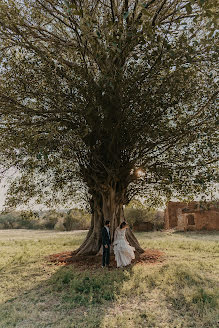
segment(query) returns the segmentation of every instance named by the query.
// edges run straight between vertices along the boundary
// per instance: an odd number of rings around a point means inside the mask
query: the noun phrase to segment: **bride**
[[[121,267],[129,265],[131,262],[131,260],[135,258],[135,253],[134,255],[135,248],[129,245],[125,235],[128,226],[126,222],[122,222],[119,227],[115,230],[114,241],[113,243],[114,249],[115,258],[117,263],[117,267]]]

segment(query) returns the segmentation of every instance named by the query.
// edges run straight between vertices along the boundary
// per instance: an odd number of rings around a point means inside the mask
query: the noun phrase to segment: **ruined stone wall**
[[[212,207],[208,210],[201,209],[198,202],[192,202],[188,204],[187,203],[173,202],[169,202],[166,209],[165,214],[165,228],[168,229],[174,228],[181,231],[192,230],[219,230],[219,209],[215,207],[216,208]]]
[[[182,202],[169,202],[165,211],[165,215],[164,219],[165,223],[165,229],[170,229],[175,228],[178,224],[178,219],[177,217],[180,209],[182,210],[186,208],[191,209],[197,207],[197,203],[195,202],[188,203]]]
[[[195,225],[194,226],[187,224],[187,229],[190,230],[219,230],[219,211],[211,209],[210,210],[202,211],[203,210],[199,211],[193,213],[195,221]]]

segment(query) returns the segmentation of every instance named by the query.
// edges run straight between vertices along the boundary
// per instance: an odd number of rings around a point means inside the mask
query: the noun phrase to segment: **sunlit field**
[[[126,328],[145,327],[180,328],[184,327],[211,328],[218,327],[219,289],[218,279],[219,273],[219,234],[203,232],[197,233],[192,232],[182,233],[161,232],[141,233],[136,234],[143,248],[158,249],[166,253],[163,262],[153,263],[136,264],[125,270],[119,269],[105,270],[101,268],[82,270],[75,265],[59,266],[46,260],[48,255],[55,253],[73,250],[79,246],[85,237],[86,232],[67,232],[16,230],[0,230],[0,328],[44,328],[48,327],[67,328],[93,327]]]

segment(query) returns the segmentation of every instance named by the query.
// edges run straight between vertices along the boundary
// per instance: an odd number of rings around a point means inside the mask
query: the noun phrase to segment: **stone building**
[[[165,224],[165,229],[171,229],[173,228],[180,231],[195,230],[219,230],[219,204],[215,204],[207,203],[203,204],[198,202],[183,203],[185,202],[169,202],[165,211],[165,218],[164,216]]]

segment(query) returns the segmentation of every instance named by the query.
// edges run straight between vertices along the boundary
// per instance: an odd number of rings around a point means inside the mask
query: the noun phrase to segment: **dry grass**
[[[79,270],[77,263],[61,267],[49,262],[44,258],[51,254],[75,249],[82,241],[85,236],[85,232],[54,232],[15,230],[11,231],[0,231],[0,328],[45,328],[49,327],[64,328],[96,327],[105,328],[136,328],[140,327],[149,328],[188,328],[192,327],[203,328],[218,327],[218,299],[219,235],[215,233],[160,233],[138,233],[137,236],[143,248],[158,249],[165,252],[166,260],[162,263],[139,263],[124,271],[119,269],[107,271],[100,268]]]

